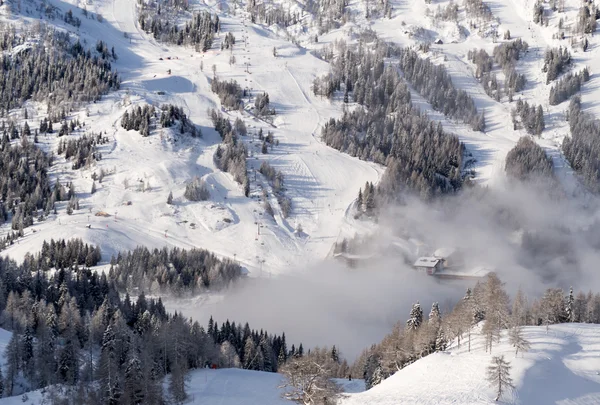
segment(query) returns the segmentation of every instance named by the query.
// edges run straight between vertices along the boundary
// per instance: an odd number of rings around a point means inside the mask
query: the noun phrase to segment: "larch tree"
[[[509,362],[505,361],[504,356],[493,356],[491,364],[487,369],[487,381],[493,386],[497,387],[497,395],[494,401],[499,401],[504,393],[509,389],[514,389],[510,375],[510,371],[511,367]]]
[[[512,346],[515,347],[515,357],[517,356],[519,351],[524,352],[528,351],[530,347],[529,341],[524,338],[522,328],[521,326],[515,326],[509,330],[509,341]]]
[[[485,312],[485,322],[482,330],[485,336],[486,346],[492,353],[493,340],[499,340],[501,330],[508,325],[508,320],[509,316],[508,311],[509,299],[508,295],[504,289],[504,285],[495,273],[490,273],[483,287],[483,301]]]
[[[302,357],[290,358],[280,371],[286,380],[278,387],[284,389],[283,397],[297,403],[307,405],[327,403],[333,403],[339,392],[339,387],[329,378],[331,377],[329,369],[315,361],[310,355]]]

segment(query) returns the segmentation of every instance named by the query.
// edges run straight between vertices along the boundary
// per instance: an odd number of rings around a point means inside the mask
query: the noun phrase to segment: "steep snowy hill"
[[[458,348],[455,342],[449,350],[428,356],[399,371],[370,390],[363,393],[353,394],[341,403],[345,405],[363,405],[434,404],[438,405],[457,404],[493,404],[496,395],[495,387],[491,387],[485,378],[492,356],[504,355],[512,367],[510,374],[516,389],[504,395],[500,403],[531,405],[536,404],[586,405],[600,403],[600,329],[599,325],[579,324],[551,325],[548,331],[543,327],[524,327],[524,337],[532,344],[529,352],[515,356],[515,349],[508,344],[505,334],[500,344],[495,346],[492,355],[484,351],[484,341],[480,335],[472,337],[470,353],[465,339]]]

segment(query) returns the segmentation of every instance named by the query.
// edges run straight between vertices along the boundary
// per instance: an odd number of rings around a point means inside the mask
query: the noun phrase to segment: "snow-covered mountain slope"
[[[370,390],[363,393],[353,394],[343,401],[343,405],[363,405],[434,404],[438,405],[455,404],[493,404],[496,395],[495,387],[490,386],[485,376],[492,357],[503,355],[512,367],[510,374],[516,389],[504,395],[500,403],[531,405],[536,404],[586,405],[600,403],[600,326],[587,324],[562,324],[550,326],[548,331],[543,327],[524,327],[524,337],[532,344],[529,352],[515,356],[515,351],[504,334],[499,345],[494,345],[492,354],[484,352],[484,339],[478,334],[472,336],[471,353],[466,340],[462,340],[460,348],[455,344],[447,351],[430,355],[399,371]]]
[[[78,237],[101,246],[106,261],[118,251],[141,245],[152,247],[171,245],[187,248],[202,247],[240,262],[254,275],[282,273],[300,264],[305,265],[324,259],[343,229],[359,226],[349,215],[358,190],[366,181],[377,182],[385,168],[354,158],[323,145],[319,139],[320,128],[329,118],[341,115],[344,106],[339,97],[329,100],[312,95],[312,80],[327,73],[330,65],[312,54],[340,39],[354,44],[357,32],[370,27],[383,39],[405,46],[441,39],[424,56],[446,66],[456,87],[466,91],[486,118],[487,130],[479,133],[433,110],[430,104],[413,90],[413,104],[458,135],[476,160],[473,167],[476,181],[486,185],[504,181],[504,157],[526,131],[512,129],[510,110],[515,106],[505,98],[497,102],[487,95],[474,75],[474,66],[467,58],[468,51],[478,47],[491,54],[498,42],[489,33],[510,30],[512,38],[521,38],[529,43],[529,51],[515,67],[528,78],[523,92],[515,96],[544,107],[547,127],[538,141],[551,157],[559,179],[568,194],[580,190],[579,183],[560,151],[560,143],[569,130],[563,114],[566,104],[548,106],[549,87],[542,72],[543,54],[548,46],[566,46],[573,52],[573,72],[589,65],[593,78],[583,86],[584,107],[594,112],[598,77],[593,73],[599,53],[595,36],[590,37],[590,49],[585,53],[568,38],[562,40],[554,37],[561,17],[566,28],[574,26],[580,3],[575,0],[566,0],[564,13],[550,12],[548,27],[532,23],[533,1],[486,0],[494,18],[487,23],[471,16],[460,5],[457,21],[442,21],[433,17],[438,9],[450,5],[449,0],[428,4],[423,0],[391,0],[391,19],[374,14],[365,20],[365,2],[357,0],[348,2],[350,20],[313,40],[318,31],[310,15],[303,12],[300,22],[286,29],[250,23],[245,6],[216,1],[190,2],[192,9],[219,13],[223,30],[208,53],[198,53],[189,48],[160,43],[138,27],[136,1],[106,0],[87,2],[76,0],[47,0],[63,12],[70,10],[83,21],[78,29],[59,20],[47,21],[81,38],[88,46],[101,39],[114,48],[119,58],[113,64],[123,79],[122,89],[87,107],[71,116],[86,122],[86,130],[106,133],[111,141],[99,148],[105,158],[90,169],[71,170],[71,164],[60,157],[51,174],[57,179],[73,182],[81,200],[81,209],[70,216],[63,210],[28,229],[18,243],[1,253],[19,258],[38,249],[44,239]],[[248,164],[251,198],[244,198],[241,186],[214,165],[213,156],[221,140],[214,130],[206,109],[220,109],[220,100],[209,88],[214,73],[221,80],[235,79],[244,88],[267,93],[277,113],[272,125],[246,112],[223,111],[228,119],[242,118],[253,135],[260,129],[272,131],[279,144],[267,154],[261,153],[261,144],[251,135],[246,140],[250,153]],[[156,130],[146,138],[120,127],[120,118],[125,111],[143,103],[180,105],[205,136],[201,139],[179,138],[167,131]],[[271,190],[262,177],[253,175],[264,160],[284,174],[286,194],[292,201],[292,214],[285,219],[276,206],[274,218],[267,217],[260,201],[261,189]],[[208,202],[192,203],[182,198],[186,183],[195,176],[202,177],[210,187],[211,197]],[[2,16],[4,20],[30,27],[47,17],[31,12],[38,0],[26,0],[20,12]],[[45,105],[28,103],[31,129],[45,115]],[[108,174],[94,195],[90,194],[93,173],[104,169]],[[238,39],[233,51],[220,49],[220,42],[228,31]],[[58,140],[51,136],[40,140],[46,150],[55,152]],[[303,7],[299,3],[283,1],[277,3],[293,11]],[[166,205],[168,192],[174,192],[175,205]],[[110,217],[94,217],[97,211],[105,211]],[[89,13],[87,18],[82,15],[84,5]],[[90,15],[103,15],[101,22]],[[23,121],[17,111],[11,115]],[[293,232],[300,225],[304,233]]]
[[[353,158],[323,145],[317,138],[322,121],[340,113],[340,107],[314,97],[310,90],[312,78],[327,71],[328,65],[306,51],[239,17],[221,15],[222,32],[232,32],[243,45],[236,46],[233,52],[218,50],[218,45],[204,55],[182,47],[160,44],[138,28],[135,1],[101,0],[87,6],[87,10],[104,16],[104,22],[84,18],[77,34],[91,44],[101,39],[114,46],[118,57],[114,65],[122,77],[122,89],[105,97],[102,101],[89,107],[89,117],[83,111],[75,115],[87,123],[87,130],[106,132],[111,142],[99,149],[105,158],[90,170],[71,171],[68,163],[62,163],[53,172],[62,181],[73,181],[81,197],[81,210],[70,217],[61,212],[49,222],[35,224],[18,243],[2,253],[19,258],[29,251],[37,251],[43,239],[77,237],[102,246],[105,261],[114,253],[141,245],[152,247],[173,245],[185,248],[201,247],[238,261],[256,275],[263,267],[265,274],[277,273],[296,265],[322,259],[328,254],[359,187],[367,181],[377,182],[383,170],[376,165]],[[241,186],[235,183],[230,175],[217,169],[212,158],[220,139],[213,129],[206,109],[219,108],[220,102],[210,88],[208,79],[213,76],[212,65],[220,80],[236,79],[241,85],[257,91],[267,91],[277,114],[272,126],[246,113],[224,112],[229,119],[242,118],[253,135],[261,128],[272,131],[280,144],[266,155],[260,153],[261,142],[248,140],[252,198],[244,198]],[[176,139],[166,131],[157,131],[146,138],[120,127],[120,118],[126,110],[141,103],[161,104],[166,103],[182,106],[193,122],[200,125],[204,135],[202,139]],[[254,182],[254,172],[265,160],[285,175],[286,193],[292,200],[292,215],[285,220],[277,210],[274,219],[263,216],[264,209],[258,199],[263,181]],[[182,197],[185,184],[195,176],[201,176],[210,187],[211,197],[206,203],[190,203]],[[101,169],[109,173],[93,196],[89,194],[92,183],[91,174]],[[64,12],[79,3],[50,0]],[[55,150],[57,140],[50,137],[41,140],[48,150]],[[165,199],[172,190],[176,204],[168,206]],[[139,183],[146,183],[150,190],[139,192]],[[232,53],[239,62],[230,66],[229,59]],[[105,211],[110,217],[93,216],[98,211]],[[271,52],[276,45],[279,55],[276,59]],[[300,224],[304,234],[293,233]],[[197,10],[215,8],[195,5]],[[37,119],[40,109],[36,109],[33,119]],[[36,18],[22,18],[30,23]]]

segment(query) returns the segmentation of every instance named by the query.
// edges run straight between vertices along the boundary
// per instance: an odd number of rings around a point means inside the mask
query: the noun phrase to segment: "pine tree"
[[[278,357],[277,361],[278,369],[282,367],[284,365],[286,361],[286,357],[285,350],[282,346],[281,348]]]
[[[574,322],[575,315],[574,308],[574,303],[575,299],[574,296],[573,289],[574,288],[570,287],[570,291],[566,301],[566,309],[565,307],[566,312],[567,322]]]
[[[411,310],[409,319],[406,322],[408,330],[414,331],[418,329],[421,325],[423,321],[423,313],[419,302],[415,303]]]
[[[434,322],[438,325],[440,321],[441,323],[441,315],[438,302],[433,302],[431,310],[429,316],[429,322]]]
[[[335,346],[335,344],[332,348],[330,355],[331,356],[331,360],[336,363],[340,363],[338,362],[340,361],[338,352]]]
[[[497,395],[495,400],[499,401],[506,390],[510,388],[515,388],[510,377],[510,363],[506,362],[503,356],[493,356],[491,365],[487,368],[487,379],[491,386],[497,386]]]

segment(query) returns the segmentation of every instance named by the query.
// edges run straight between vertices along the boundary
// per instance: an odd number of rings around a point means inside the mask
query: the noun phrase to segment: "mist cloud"
[[[565,197],[530,186],[512,184],[485,191],[470,192],[433,204],[425,204],[417,199],[406,199],[403,204],[392,207],[383,212],[374,235],[361,235],[366,241],[357,253],[372,257],[353,269],[333,260],[327,260],[317,267],[291,269],[290,274],[270,279],[250,279],[235,286],[226,292],[223,299],[209,305],[169,304],[170,308],[179,310],[205,325],[211,315],[220,323],[226,321],[249,322],[252,327],[265,329],[273,333],[285,331],[289,344],[302,342],[305,348],[335,344],[349,360],[353,360],[361,351],[382,338],[396,322],[406,321],[412,304],[419,300],[427,316],[432,302],[439,302],[443,312],[463,296],[467,287],[474,285],[474,280],[439,280],[413,270],[410,264],[414,258],[388,247],[395,241],[420,240],[429,254],[439,247],[455,247],[461,249],[466,259],[465,267],[484,266],[494,269],[505,283],[510,295],[520,287],[530,296],[540,296],[546,288],[554,286],[586,290],[600,286],[600,273],[597,269],[600,256],[600,224],[597,198],[588,195],[580,198]]]

